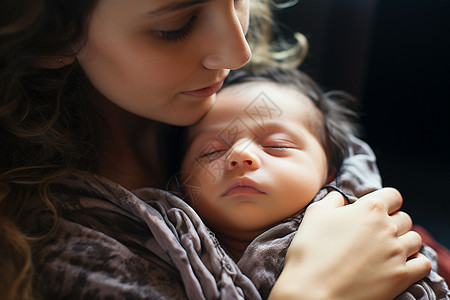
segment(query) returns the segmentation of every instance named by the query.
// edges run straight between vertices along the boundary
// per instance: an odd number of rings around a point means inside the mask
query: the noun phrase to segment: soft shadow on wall
[[[450,249],[450,190],[450,182],[450,0],[300,0],[297,5],[276,13],[277,19],[293,30],[305,33],[310,43],[310,51],[301,69],[308,73],[326,89],[341,89],[352,93],[360,99],[362,106],[362,122],[365,129],[365,138],[376,152],[384,185],[398,188],[404,196],[404,209],[412,216],[415,223],[422,225],[440,242]]]

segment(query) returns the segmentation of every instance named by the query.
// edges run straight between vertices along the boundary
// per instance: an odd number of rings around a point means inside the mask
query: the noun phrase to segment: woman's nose
[[[211,40],[205,56],[202,62],[204,67],[208,69],[236,69],[241,67],[247,63],[251,56],[251,51],[249,46],[245,37],[245,33],[247,29],[249,16],[247,8],[244,12],[238,11],[233,7],[231,8],[227,8],[227,12],[220,14],[215,23],[211,28]]]
[[[226,159],[226,168],[230,171],[239,168],[251,170],[257,170],[260,166],[260,161],[257,155],[256,150],[254,145],[244,144],[239,145],[241,146],[236,146],[231,149],[231,153],[229,155]]]

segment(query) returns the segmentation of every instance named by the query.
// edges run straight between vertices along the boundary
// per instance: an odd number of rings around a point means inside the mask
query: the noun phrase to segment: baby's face
[[[328,166],[325,152],[312,126],[318,123],[311,120],[321,117],[311,100],[291,87],[269,82],[255,82],[235,85],[225,89],[219,93],[215,104],[202,120],[190,128],[188,135],[190,145],[183,160],[182,169],[191,204],[209,227],[214,231],[226,234],[234,232],[261,232],[304,207],[311,201],[319,190],[328,180]]]

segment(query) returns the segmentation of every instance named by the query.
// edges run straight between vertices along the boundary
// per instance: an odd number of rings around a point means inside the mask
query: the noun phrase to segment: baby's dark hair
[[[335,91],[323,92],[316,82],[306,74],[295,68],[290,69],[280,68],[268,68],[264,72],[256,74],[246,71],[241,70],[232,72],[228,77],[224,85],[225,88],[235,84],[242,83],[265,81],[274,82],[291,87],[305,95],[314,103],[323,118],[317,120],[317,125],[323,128],[319,128],[318,133],[322,144],[325,149],[330,167],[337,171],[339,170],[345,157],[349,155],[350,136],[356,136],[358,133],[358,120],[355,107],[357,103],[356,99],[346,92],[340,91]]]

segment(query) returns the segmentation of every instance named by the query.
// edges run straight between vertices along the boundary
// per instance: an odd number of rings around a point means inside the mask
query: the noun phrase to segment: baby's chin
[[[228,225],[220,224],[213,224],[209,223],[206,216],[200,215],[201,219],[205,221],[206,225],[220,238],[221,236],[225,236],[232,239],[250,242],[258,236],[272,227],[276,224],[261,223],[257,224],[255,223],[251,223],[227,224]]]

